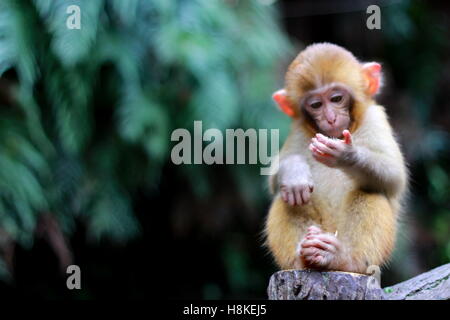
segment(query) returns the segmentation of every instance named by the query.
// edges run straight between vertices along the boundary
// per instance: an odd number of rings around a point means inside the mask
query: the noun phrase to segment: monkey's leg
[[[327,270],[337,270],[362,273],[368,272],[367,268],[372,265],[381,266],[388,258],[392,250],[395,239],[395,218],[388,201],[383,195],[356,191],[349,194],[343,209],[338,215],[337,234],[322,231],[319,227],[313,226],[309,227],[305,236],[300,243],[300,255],[304,265],[309,268]]]
[[[369,266],[376,265],[381,267],[388,259],[393,249],[396,235],[396,217],[386,197],[377,193],[369,193],[357,190],[348,195],[341,217],[338,222],[338,238],[343,246],[343,250],[339,267],[349,269],[343,271],[351,271],[361,273],[366,273]]]
[[[302,210],[300,206],[295,208],[287,204],[278,196],[273,202],[267,218],[265,232],[267,237],[266,242],[274,257],[276,262],[281,269],[301,269],[303,266],[299,258],[297,250],[297,245],[299,241],[306,233],[307,220],[299,214],[298,210]]]

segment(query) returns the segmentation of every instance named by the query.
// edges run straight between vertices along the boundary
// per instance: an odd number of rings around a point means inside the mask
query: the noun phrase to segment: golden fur
[[[334,233],[338,230],[338,238],[343,244],[352,266],[349,271],[365,273],[369,265],[382,265],[387,261],[394,247],[398,217],[407,183],[407,173],[402,154],[395,139],[383,107],[379,106],[365,93],[368,83],[361,70],[361,65],[351,53],[340,47],[330,44],[317,44],[309,47],[299,54],[290,66],[286,76],[286,93],[292,103],[298,102],[306,92],[329,83],[340,83],[352,89],[355,101],[354,107],[352,111],[353,123],[350,129],[354,146],[363,147],[368,151],[360,157],[367,155],[367,159],[362,159],[371,175],[365,175],[353,169],[330,168],[315,160],[308,149],[311,136],[316,133],[314,128],[307,122],[300,112],[294,117],[290,134],[279,155],[281,161],[288,155],[299,154],[309,167],[314,183],[314,190],[308,203],[301,206],[291,206],[283,201],[279,194],[275,195],[267,218],[265,232],[267,238],[266,242],[280,268],[284,269],[303,268],[296,251],[297,244],[304,236],[308,227],[312,225],[320,226],[323,231]],[[271,190],[276,191],[277,175],[270,177]]]

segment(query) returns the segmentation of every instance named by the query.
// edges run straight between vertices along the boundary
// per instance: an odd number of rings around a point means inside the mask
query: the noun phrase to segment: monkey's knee
[[[284,201],[279,197],[274,200],[274,201],[270,209],[266,222],[265,230],[266,240],[266,245],[271,252],[278,266],[282,269],[288,269],[299,268],[296,250],[302,231],[301,225],[299,221],[299,217],[292,214]]]
[[[345,223],[346,230],[351,230],[347,236],[348,245],[353,259],[359,272],[365,272],[366,268],[372,265],[382,265],[386,263],[390,256],[394,247],[396,235],[396,222],[395,215],[388,200],[384,195],[377,193],[372,193],[361,191],[356,191],[349,196],[349,201],[347,204],[347,217]]]
[[[356,215],[362,215],[369,216],[373,215],[375,217],[381,218],[380,215],[393,218],[394,214],[389,202],[386,196],[382,194],[357,190],[350,193],[347,198],[345,208],[348,213]]]

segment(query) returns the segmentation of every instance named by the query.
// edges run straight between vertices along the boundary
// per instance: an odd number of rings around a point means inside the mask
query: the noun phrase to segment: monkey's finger
[[[287,194],[288,193],[284,190],[281,190],[281,195],[282,199],[286,202],[288,201]]]
[[[317,149],[321,151],[322,153],[331,155],[335,156],[335,149],[332,149],[323,143],[314,138],[313,139],[313,146]]]
[[[312,237],[322,232],[323,231],[308,231],[308,232],[305,236],[302,242],[310,240],[311,238]]]
[[[325,158],[331,157],[335,157],[335,151],[332,149],[326,147],[325,145],[321,144],[319,146],[319,142],[317,142],[312,145],[313,155],[314,153],[317,155],[321,156]]]
[[[308,230],[311,231],[321,232],[322,231],[321,228],[315,225],[312,225],[308,227]]]
[[[316,156],[317,157],[323,157],[325,159],[329,157],[331,157],[331,155],[326,154],[317,149],[316,147],[311,144],[309,147],[310,151],[314,154],[313,155],[316,159],[317,160]]]
[[[314,257],[311,262],[313,264],[316,266],[320,266],[321,267],[326,266],[327,262],[326,263],[326,258],[324,256],[318,255]]]
[[[301,205],[304,204],[304,203],[301,196],[301,189],[300,187],[296,187],[293,192],[294,192],[295,196],[295,200],[297,205]]]
[[[324,233],[317,235],[314,236],[315,238],[320,240],[335,247],[337,248],[335,249],[339,249],[340,247],[341,246],[339,241],[333,236],[328,234],[322,234]]]
[[[303,242],[302,244],[302,248],[314,247],[317,248],[322,249],[322,250],[334,253],[336,252],[336,247],[327,243],[324,242],[316,238],[313,238],[309,240],[308,239]]]
[[[319,253],[321,252],[318,252],[308,258],[309,262],[315,264],[315,265],[320,264],[320,261],[321,263],[323,256]]]
[[[332,139],[330,139],[326,137],[321,134],[317,134],[316,136],[318,141],[319,141],[327,146],[332,149],[337,149],[338,147],[337,142]]]
[[[307,235],[312,234],[317,234],[322,233],[322,230],[318,227],[313,225],[307,228],[308,232]]]
[[[293,206],[295,203],[295,199],[293,193],[294,192],[288,191],[288,201],[289,205]]]
[[[309,247],[311,248],[303,248],[300,250],[300,254],[305,260],[309,260],[314,259],[312,258],[319,255],[323,256],[325,255],[325,251],[322,250],[317,248]]]
[[[309,188],[304,188],[301,192],[301,196],[303,200],[304,205],[305,204],[309,201],[310,197],[310,188],[308,187]]]
[[[310,151],[314,154],[315,153],[321,155],[324,154],[316,148],[312,142],[308,147]]]
[[[316,254],[319,249],[315,248],[303,248],[303,246],[300,250],[300,255],[306,258],[309,256],[310,257],[311,257],[315,254]]]
[[[353,144],[352,143],[352,136],[350,132],[348,131],[350,130],[344,130],[343,133],[344,138],[344,142],[349,145]]]

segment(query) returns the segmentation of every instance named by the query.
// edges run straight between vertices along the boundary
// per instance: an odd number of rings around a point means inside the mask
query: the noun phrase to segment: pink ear
[[[291,117],[295,116],[295,111],[291,104],[288,100],[287,97],[286,92],[284,89],[280,89],[273,94],[272,97],[277,103],[280,109],[286,114]]]
[[[371,63],[367,63],[363,64],[363,71],[367,78],[369,82],[368,88],[368,92],[371,96],[376,94],[379,91],[381,83],[381,66],[379,63],[373,62],[369,62]]]

